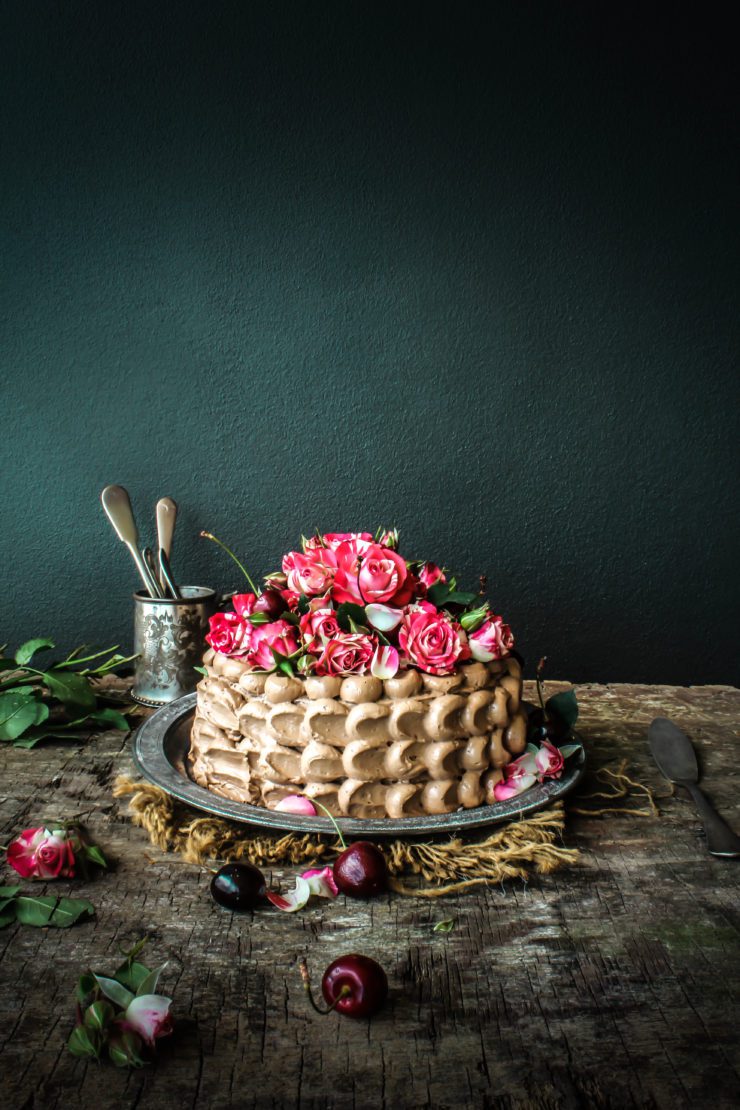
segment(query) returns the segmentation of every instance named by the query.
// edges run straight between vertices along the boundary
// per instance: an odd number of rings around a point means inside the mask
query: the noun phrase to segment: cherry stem
[[[310,801],[321,809],[330,820],[336,832],[343,850],[347,849],[347,845],[340,828],[334,817],[326,807],[316,799],[311,798]]]
[[[259,596],[260,592],[254,584],[249,574],[246,569],[237,557],[226,545],[210,532],[206,531],[201,531],[200,536],[214,542],[224,550],[228,554],[241,570],[248,582],[252,591]]]
[[[341,987],[339,992],[332,1005],[325,1009],[320,1008],[315,1001],[311,988],[310,977],[306,960],[302,958],[299,963],[299,968],[305,991],[312,1007],[318,1014],[324,1016],[334,1011],[340,1001],[351,993],[351,988],[346,984]]]
[[[540,705],[543,711],[546,710],[543,692],[542,681],[542,675],[546,662],[547,657],[542,657],[537,665],[536,676],[536,686]]]

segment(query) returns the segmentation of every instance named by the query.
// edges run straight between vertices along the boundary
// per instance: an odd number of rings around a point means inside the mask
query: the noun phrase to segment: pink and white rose
[[[476,631],[468,634],[469,645],[473,658],[481,662],[487,662],[505,657],[514,646],[514,638],[508,625],[503,622],[503,617],[491,614]]]
[[[365,532],[356,533],[350,532],[348,533],[327,533],[323,535],[323,541],[326,547],[332,550],[336,550],[341,544],[348,542],[357,541],[368,544],[373,542],[372,534]]]
[[[524,754],[504,767],[504,780],[494,785],[494,796],[497,801],[506,801],[529,789],[537,780],[537,768],[534,754],[526,751]]]
[[[71,835],[65,830],[56,829],[52,831],[42,826],[24,830],[8,844],[6,859],[11,867],[23,878],[46,880],[60,878],[70,878],[75,876],[75,857],[73,844],[80,844],[75,833]]]
[[[377,546],[372,543],[372,538],[366,539],[367,533],[362,533],[339,543],[333,553],[336,558],[337,568],[331,595],[339,603],[348,602],[363,604],[363,600],[358,586],[358,577],[361,561],[365,556],[370,548]]]
[[[216,651],[223,655],[236,657],[245,655],[250,648],[250,643],[253,631],[252,626],[248,621],[244,620],[235,612],[218,612],[209,618],[209,631],[205,637],[206,642]]]
[[[251,615],[254,611],[257,598],[254,593],[249,592],[241,594],[234,594],[230,599],[234,610],[239,617],[245,618]]]
[[[335,612],[329,605],[322,601],[321,606],[314,607],[313,600],[308,611],[301,617],[299,627],[307,650],[312,653],[321,652],[327,640],[337,635],[340,631]]]
[[[418,573],[418,580],[424,593],[432,586],[437,583],[446,583],[446,576],[440,567],[434,563],[428,561],[423,563]]]
[[[120,1019],[121,1026],[138,1034],[150,1047],[154,1046],[155,1040],[173,1033],[173,1020],[170,1013],[171,999],[164,996],[153,994],[136,996],[129,1004],[125,1012]]]
[[[407,660],[421,670],[434,675],[452,674],[458,661],[466,657],[466,647],[464,633],[444,614],[436,610],[428,603],[423,603],[424,607],[420,606],[410,607],[405,611],[398,635],[399,645]]]
[[[540,780],[547,778],[560,778],[565,764],[564,756],[560,749],[547,740],[544,740],[534,758]]]
[[[321,676],[363,674],[369,667],[376,647],[374,639],[366,634],[339,632],[334,638],[327,642],[315,666],[315,673]]]
[[[407,569],[405,561],[396,551],[373,543],[362,557],[358,575],[358,588],[364,603],[379,603],[388,602],[398,594],[407,578]]]
[[[337,563],[335,553],[327,548],[308,548],[305,553],[291,552],[283,558],[283,569],[287,575],[287,588],[294,593],[312,596],[323,594],[331,587],[336,573]]]
[[[292,624],[284,620],[280,620],[255,626],[252,631],[250,649],[246,657],[247,664],[254,669],[272,671],[275,667],[275,661],[272,653],[273,649],[281,655],[290,656],[299,650],[299,646],[296,629]]]

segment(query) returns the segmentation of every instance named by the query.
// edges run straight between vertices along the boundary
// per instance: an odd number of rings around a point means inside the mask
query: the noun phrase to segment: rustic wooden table
[[[577,867],[551,875],[429,902],[392,895],[366,903],[316,901],[295,917],[269,910],[239,917],[219,909],[208,896],[209,872],[152,848],[110,793],[117,772],[130,772],[129,741],[109,732],[78,748],[52,743],[30,752],[3,745],[0,819],[5,843],[19,829],[65,815],[83,814],[92,834],[115,862],[115,871],[89,883],[57,883],[54,892],[74,892],[96,904],[96,919],[66,931],[12,926],[0,932],[0,1089],[6,1110],[73,1110],[77,1108],[375,1107],[499,1107],[505,1110],[581,1107],[728,1107],[740,1104],[738,988],[740,984],[740,861],[721,861],[708,856],[692,802],[669,794],[647,752],[646,727],[655,715],[669,716],[688,732],[701,755],[707,791],[733,826],[740,831],[739,690],[727,687],[677,688],[620,685],[580,687],[581,725],[593,765],[628,757],[632,776],[662,795],[660,819],[623,816],[570,817],[566,841],[583,853]],[[148,933],[150,963],[170,960],[161,988],[173,997],[178,1026],[147,1070],[127,1072],[74,1059],[65,1048],[73,1023],[73,989],[80,969],[113,967],[120,946]],[[294,963],[304,953],[317,973],[338,954],[354,950],[374,956],[386,967],[392,989],[388,1006],[370,1022],[317,1016],[308,1008]],[[433,933],[435,921],[454,918],[452,933]]]

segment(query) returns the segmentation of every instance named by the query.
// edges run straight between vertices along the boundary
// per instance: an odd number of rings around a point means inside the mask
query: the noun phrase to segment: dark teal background
[[[54,633],[65,642],[130,643],[133,567],[102,514],[98,491],[112,481],[130,488],[142,531],[151,542],[155,499],[170,493],[182,506],[173,562],[181,581],[229,587],[239,584],[224,556],[197,533],[208,527],[240,552],[255,575],[271,570],[304,530],[400,527],[404,553],[441,560],[471,582],[486,572],[495,607],[509,618],[530,665],[547,652],[551,673],[577,680],[737,682],[737,173],[731,37],[710,4],[694,22],[673,12],[670,25],[637,9],[592,4],[170,3],[23,3],[0,4],[2,497],[2,640]]]

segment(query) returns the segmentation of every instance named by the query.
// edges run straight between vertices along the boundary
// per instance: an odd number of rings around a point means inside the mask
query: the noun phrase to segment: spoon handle
[[[173,578],[167,555],[163,548],[160,548],[159,557],[160,573],[163,581],[172,593],[172,597],[177,600],[181,599],[181,594]]]
[[[696,784],[685,781],[681,785],[684,785],[691,795],[704,827],[708,850],[711,854],[728,858],[740,856],[740,837],[736,835],[717,812],[704,794]]]
[[[163,596],[162,591],[148,567],[137,546],[132,543],[125,544],[129,549],[132,556],[136,564],[147,591],[152,598],[159,599]]]
[[[172,543],[177,514],[177,503],[170,497],[163,497],[157,502],[155,511],[157,528],[158,549],[163,549],[168,559],[171,557]]]

